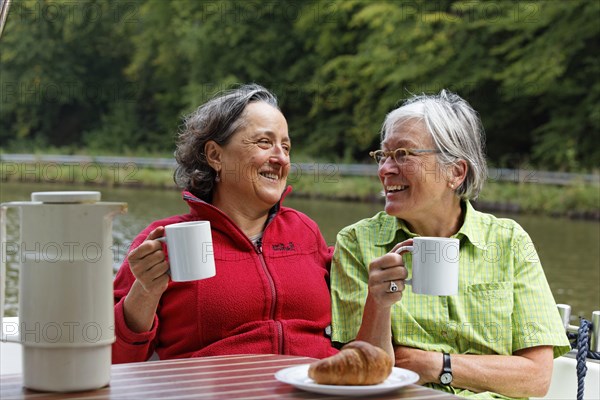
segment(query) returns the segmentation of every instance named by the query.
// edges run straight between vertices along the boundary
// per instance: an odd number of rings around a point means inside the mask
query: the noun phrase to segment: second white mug
[[[210,225],[210,221],[194,221],[173,224],[165,226],[165,236],[157,239],[162,242],[166,243],[170,268],[170,274],[173,281],[180,282],[191,281],[209,278],[216,275],[212,238]]]
[[[407,251],[412,253],[412,279],[405,280],[405,284],[412,285],[412,293],[442,296],[456,295],[458,291],[459,261],[459,240],[455,238],[431,237],[414,237],[412,246],[403,246],[395,251],[397,254]]]

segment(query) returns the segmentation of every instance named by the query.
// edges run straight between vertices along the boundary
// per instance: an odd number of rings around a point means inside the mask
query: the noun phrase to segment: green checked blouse
[[[558,357],[570,350],[564,328],[534,245],[528,234],[514,220],[498,218],[475,210],[468,201],[461,204],[465,210],[465,221],[460,230],[452,236],[460,240],[459,294],[454,296],[432,296],[413,294],[411,286],[407,285],[401,300],[392,307],[392,333],[394,344],[414,347],[430,351],[466,354],[492,354],[509,355],[520,349],[542,345],[554,345],[554,356]],[[368,267],[372,260],[390,251],[398,243],[415,236],[401,220],[381,212],[371,218],[365,219],[345,228],[338,234],[331,272],[332,310],[332,341],[345,343],[355,339],[362,320],[363,306],[367,297]],[[441,385],[430,385],[434,388],[468,396],[471,392]],[[477,394],[478,399],[504,397],[490,392]],[[406,252],[405,259],[409,277],[411,276],[411,254]]]

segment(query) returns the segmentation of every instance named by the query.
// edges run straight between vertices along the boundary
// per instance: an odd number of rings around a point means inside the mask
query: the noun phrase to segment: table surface
[[[22,388],[22,374],[8,374],[0,376],[0,400],[19,399],[150,399],[159,398],[186,399],[335,399],[348,398],[311,393],[297,389],[290,385],[277,381],[273,374],[281,369],[296,365],[311,363],[314,359],[296,356],[268,355],[230,355],[222,356],[145,362],[113,365],[111,371],[111,381],[109,386],[98,390],[73,393],[42,393]],[[370,399],[442,399],[459,398],[449,394],[412,384],[387,393],[370,397]]]

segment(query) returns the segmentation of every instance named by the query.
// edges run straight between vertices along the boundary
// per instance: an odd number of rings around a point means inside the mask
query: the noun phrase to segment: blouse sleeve
[[[346,343],[355,339],[361,324],[364,306],[368,292],[368,264],[362,260],[360,247],[354,231],[343,231],[338,234],[332,262],[331,273],[332,319],[332,341],[342,343]]]
[[[525,348],[544,345],[553,345],[555,358],[569,351],[570,347],[556,304],[547,281],[535,247],[530,237],[521,227],[516,232],[513,241],[513,262],[515,267],[514,288],[514,303],[512,324],[513,340],[513,352]]]

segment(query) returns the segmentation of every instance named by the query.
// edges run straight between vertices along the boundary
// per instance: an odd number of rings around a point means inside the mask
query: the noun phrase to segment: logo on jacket
[[[281,243],[273,244],[272,246],[272,250],[275,251],[294,251],[295,249],[293,242],[288,242],[288,244]]]

